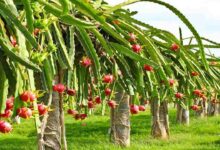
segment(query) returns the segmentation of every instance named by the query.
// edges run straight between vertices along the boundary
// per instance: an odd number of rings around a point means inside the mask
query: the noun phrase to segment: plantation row
[[[105,115],[108,105],[111,110],[111,141],[121,146],[130,146],[130,121],[129,114],[137,114],[141,111],[145,111],[145,105],[150,103],[152,118],[152,137],[165,139],[169,137],[168,103],[175,103],[177,110],[177,122],[189,125],[189,109],[195,111],[198,116],[215,115],[219,112],[219,84],[220,71],[218,58],[205,54],[205,48],[220,48],[220,44],[200,36],[196,30],[184,15],[171,5],[158,0],[131,0],[115,6],[110,6],[102,0],[95,1],[91,0],[54,0],[50,2],[42,0],[33,1],[27,0],[0,0],[0,99],[0,132],[5,133],[13,132],[13,124],[20,122],[20,117],[25,119],[34,118],[35,122],[39,149],[67,149],[67,145],[65,133],[64,115],[65,111],[77,120],[83,120],[94,112],[96,105],[101,105],[101,114]],[[192,33],[192,37],[184,39],[180,28],[180,38],[167,31],[156,28],[133,18],[136,13],[121,7],[140,1],[156,3],[169,9],[187,26]]]

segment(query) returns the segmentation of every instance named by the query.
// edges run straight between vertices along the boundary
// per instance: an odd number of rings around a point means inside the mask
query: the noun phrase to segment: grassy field
[[[146,113],[141,113],[137,115],[131,117],[131,146],[128,150],[220,150],[220,117],[212,117],[201,119],[195,118],[191,118],[191,122],[189,127],[181,125],[177,125],[175,122],[175,112],[173,109],[170,113],[170,120],[171,136],[169,140],[164,141],[153,139],[150,136],[151,118],[148,110]],[[67,137],[69,150],[119,150],[120,148],[115,146],[109,142],[108,127],[109,129],[109,116],[100,117],[96,116],[92,116],[84,121],[76,121],[71,117],[67,115],[66,119]],[[14,125],[14,129],[12,133],[7,135],[0,134],[0,150],[33,150],[37,149],[37,144],[36,137],[33,120],[27,120],[18,125]],[[86,126],[81,125],[86,123]]]

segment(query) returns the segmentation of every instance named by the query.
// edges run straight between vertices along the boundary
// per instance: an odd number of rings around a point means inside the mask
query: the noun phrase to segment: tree
[[[197,88],[201,89],[206,86],[207,91],[212,90],[218,91],[219,87],[217,83],[219,79],[218,69],[214,66],[209,66],[209,60],[216,57],[206,58],[204,47],[209,45],[203,45],[203,40],[192,25],[181,12],[172,6],[164,2],[156,0],[143,0],[143,1],[156,3],[166,7],[179,17],[191,31],[198,44],[183,45],[182,34],[178,40],[174,35],[167,31],[161,30],[139,21],[132,17],[136,13],[120,8],[126,5],[141,1],[142,0],[133,0],[111,7],[103,1],[85,1],[77,0],[53,1],[49,2],[42,0],[32,1],[24,0],[20,1],[4,0],[0,0],[0,41],[1,63],[0,68],[3,76],[1,84],[2,89],[0,94],[1,98],[1,113],[4,113],[8,92],[15,97],[14,106],[14,116],[18,115],[16,112],[20,107],[33,105],[35,112],[39,107],[36,100],[32,102],[24,103],[20,100],[20,94],[26,90],[34,92],[42,102],[52,109],[49,113],[42,116],[35,114],[35,118],[37,130],[39,137],[39,149],[67,149],[65,137],[64,110],[64,104],[68,104],[71,109],[76,108],[79,113],[73,113],[76,119],[85,119],[88,109],[87,104],[91,108],[95,105],[94,98],[99,97],[102,101],[102,113],[104,116],[106,103],[112,102],[111,119],[111,135],[113,142],[122,146],[129,146],[130,140],[129,106],[140,103],[147,99],[151,101],[152,123],[152,136],[159,138],[169,138],[168,102],[177,101],[181,119],[182,114],[181,110],[188,109],[191,104],[187,99],[192,102],[194,98],[204,98],[204,93],[193,95],[193,90]],[[183,92],[184,98],[175,97],[176,92]],[[40,99],[39,91],[46,91],[45,97]],[[219,47],[219,43],[214,43],[209,40],[213,47]],[[192,72],[200,74],[196,76],[192,76]],[[93,99],[88,103],[88,99]]]

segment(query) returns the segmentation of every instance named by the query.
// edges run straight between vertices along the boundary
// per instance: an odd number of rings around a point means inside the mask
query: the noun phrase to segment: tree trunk
[[[217,109],[219,115],[220,113],[220,102],[218,101],[217,103],[218,107],[218,111]]]
[[[111,129],[110,138],[112,142],[123,147],[127,147],[130,146],[130,127],[129,108],[129,100],[130,96],[123,92],[119,92],[118,94],[117,92],[115,99],[118,105],[115,109],[111,109]]]
[[[219,104],[211,101],[208,103],[208,115],[211,116],[217,116],[219,112]]]
[[[60,118],[61,132],[61,138],[62,146],[64,150],[67,150],[67,146],[66,135],[65,120],[64,118],[63,103],[63,98],[62,94],[59,94],[60,98],[60,105],[59,103],[60,109]]]
[[[60,119],[61,135],[61,142],[62,148],[63,150],[67,150],[67,146],[66,135],[65,120],[64,118],[63,103],[63,95],[61,92],[59,95],[59,103]],[[60,68],[62,67],[58,67],[59,69],[58,68],[59,72],[59,80],[58,78],[59,83],[62,83],[63,78],[64,74],[64,70],[62,69]]]
[[[40,132],[38,134],[38,150],[44,150],[45,148],[44,135],[47,122],[47,121],[49,114],[46,114],[42,117],[40,117],[41,124],[40,128]],[[48,90],[45,87],[45,86],[42,81],[43,81],[42,79],[42,75],[41,73],[37,73],[35,72],[34,76],[36,89],[41,90]],[[43,103],[48,105],[49,106],[51,105],[52,101],[52,92],[48,92],[50,93],[45,93],[43,96],[43,97],[38,98],[39,103],[43,102]]]
[[[186,109],[182,108],[180,104],[177,104],[177,114],[176,119],[178,123],[182,124],[189,125],[189,109]]]
[[[196,115],[199,117],[203,117],[207,116],[207,110],[208,106],[206,101],[201,100],[198,102],[198,106],[202,107],[197,111],[196,110]]]
[[[169,138],[169,127],[168,110],[168,106],[166,101],[164,101],[160,104],[158,100],[153,100],[151,103],[152,122],[152,126],[151,135],[156,138],[166,139]]]
[[[50,116],[48,116],[45,130],[43,139],[44,141],[44,148],[42,149],[49,150],[60,150],[61,148],[61,131],[60,118],[59,101],[59,94],[55,92],[53,92],[52,105],[51,103],[53,111],[51,111],[47,114]]]
[[[41,133],[38,144],[38,149],[41,150],[59,150],[62,148],[61,137],[62,133],[61,128],[60,103],[60,97],[59,93],[55,92],[52,92],[52,95],[49,96],[48,105],[51,106],[52,111],[49,111],[48,114],[44,115],[43,120],[42,118]],[[54,82],[55,82],[54,84],[60,83],[59,82],[59,76],[56,76]]]

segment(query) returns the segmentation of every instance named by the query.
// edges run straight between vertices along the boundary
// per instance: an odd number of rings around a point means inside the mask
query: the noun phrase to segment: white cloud
[[[165,0],[164,1],[171,4],[180,10],[184,12],[184,14],[202,14],[205,16],[206,16],[220,20],[220,12],[219,8],[220,4],[220,0]],[[129,8],[137,10],[136,9],[142,10],[144,8],[143,10],[147,10],[145,11],[147,12],[156,12],[158,13],[162,11],[160,6],[160,9],[154,9],[156,5],[149,2],[138,2],[140,3],[130,5]],[[109,4],[114,5],[118,4],[127,0],[106,0]]]
[[[107,2],[111,5],[115,5],[125,1],[127,0],[104,0]]]
[[[219,42],[220,44],[220,0],[167,0],[165,2],[169,3],[181,11],[190,21],[198,31],[201,36],[204,36],[211,39]],[[160,28],[168,30],[173,33],[177,35],[178,33],[178,28],[181,27],[185,36],[186,37],[191,35],[191,34],[187,28],[182,23],[177,17],[164,7],[148,2],[141,2],[139,3],[133,4],[128,6],[127,8],[132,9],[130,10],[138,11],[138,15],[134,16],[138,19],[145,22]],[[122,2],[127,1],[125,0],[105,0],[108,2],[112,5],[115,5]],[[220,52],[215,51],[215,55],[216,53],[219,57],[220,56]]]

